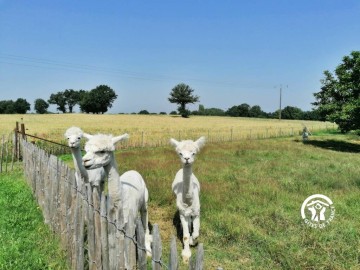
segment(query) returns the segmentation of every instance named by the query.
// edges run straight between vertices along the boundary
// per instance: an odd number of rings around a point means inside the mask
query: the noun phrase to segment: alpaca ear
[[[83,133],[83,137],[87,139],[88,140],[92,138],[94,136],[92,135],[87,133]]]
[[[113,145],[114,144],[115,144],[121,141],[125,140],[129,138],[129,134],[125,133],[125,134],[115,137],[112,138]]]
[[[176,148],[178,146],[179,142],[176,140],[172,138],[170,140],[170,144]]]
[[[195,142],[200,150],[205,144],[206,140],[207,139],[203,136],[201,137],[197,140]]]

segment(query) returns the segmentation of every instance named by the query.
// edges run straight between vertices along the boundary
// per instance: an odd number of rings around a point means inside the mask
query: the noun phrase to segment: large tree
[[[23,114],[25,114],[31,109],[30,104],[27,100],[22,98],[18,98],[14,103],[14,106],[16,113]]]
[[[344,132],[360,129],[360,51],[354,51],[348,56],[343,57],[341,64],[336,67],[334,75],[329,70],[324,71],[324,77],[321,81],[322,84],[320,92],[314,93],[316,101],[312,104],[318,108],[320,115],[328,120],[337,123],[341,131]]]
[[[283,119],[296,119],[298,120],[303,119],[303,112],[300,108],[291,106],[287,106],[282,110],[281,115]]]
[[[39,98],[35,100],[34,104],[34,108],[35,112],[39,114],[43,114],[47,113],[47,108],[48,110],[49,105],[46,101],[40,98]]]
[[[81,96],[80,107],[81,111],[88,113],[102,114],[106,112],[107,112],[108,108],[111,108],[113,103],[117,97],[117,96],[113,89],[106,85],[100,85],[88,92],[81,92]]]
[[[81,93],[80,91],[76,91],[72,89],[66,89],[64,92],[64,96],[66,100],[66,103],[68,107],[70,113],[74,112],[73,111],[73,107],[80,102],[81,98]]]
[[[180,83],[174,87],[170,93],[170,97],[168,99],[171,103],[175,103],[179,105],[178,110],[182,117],[188,117],[190,113],[190,111],[186,109],[186,105],[190,103],[193,104],[196,102],[199,102],[199,97],[193,94],[194,91],[190,86],[183,83]]]
[[[64,94],[64,92],[58,92],[55,94],[51,94],[51,95],[48,101],[49,104],[53,104],[57,105],[57,110],[62,112],[65,113],[66,113],[67,110],[66,109],[67,102],[66,98]]]

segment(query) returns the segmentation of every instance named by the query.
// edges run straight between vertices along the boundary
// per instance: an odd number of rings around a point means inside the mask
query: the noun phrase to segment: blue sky
[[[183,82],[190,85],[200,97],[200,103],[190,106],[191,110],[197,109],[198,104],[225,109],[238,104],[260,105],[265,112],[275,111],[279,105],[279,87],[283,85],[283,106],[295,106],[308,111],[314,99],[312,94],[319,91],[324,70],[333,71],[345,55],[354,50],[360,50],[360,2],[341,0],[291,1],[169,0],[136,1],[114,0],[103,1],[87,0],[70,1],[44,0],[23,1],[13,0],[0,0],[0,100],[26,98],[32,105],[36,98],[48,99],[51,94],[67,89],[90,90],[101,84],[107,84],[119,95],[109,112],[114,113],[124,112],[129,113],[146,109],[151,112],[169,112],[176,109],[176,105],[168,102],[167,98],[171,90],[176,84]]]

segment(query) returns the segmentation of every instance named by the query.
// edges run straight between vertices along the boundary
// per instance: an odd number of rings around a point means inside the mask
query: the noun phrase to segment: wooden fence
[[[75,172],[55,156],[47,153],[33,144],[21,139],[22,152],[25,176],[42,211],[45,221],[55,233],[59,235],[63,247],[66,251],[72,269],[101,269],[105,270],[122,269],[178,269],[178,257],[176,247],[176,237],[171,238],[169,262],[165,264],[162,258],[162,246],[158,224],[153,225],[152,259],[147,259],[146,255],[144,230],[139,217],[134,225],[133,218],[129,218],[129,222],[124,224],[122,211],[117,212],[113,206],[110,198],[105,194],[87,184],[76,185]],[[198,244],[196,255],[190,260],[189,269],[203,269],[203,244]],[[147,264],[151,261],[151,267]]]

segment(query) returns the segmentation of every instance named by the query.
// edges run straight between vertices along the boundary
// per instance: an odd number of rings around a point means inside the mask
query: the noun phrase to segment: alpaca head
[[[88,140],[85,145],[85,149],[86,153],[83,158],[83,164],[86,169],[94,169],[105,166],[109,164],[112,158],[112,153],[115,149],[115,145],[119,142],[128,138],[129,136],[128,134],[124,134],[116,137],[109,135],[102,134],[92,135],[86,134],[85,136]]]
[[[178,141],[174,139],[170,139],[170,143],[175,147],[175,149],[179,156],[183,165],[190,165],[194,162],[195,158],[195,156],[204,145],[205,143],[205,137],[200,137],[199,139],[195,141],[189,140]]]
[[[76,127],[69,127],[71,128],[67,129],[64,135],[68,142],[68,146],[72,148],[79,148],[81,139],[82,138],[84,134],[82,130],[80,128]]]

